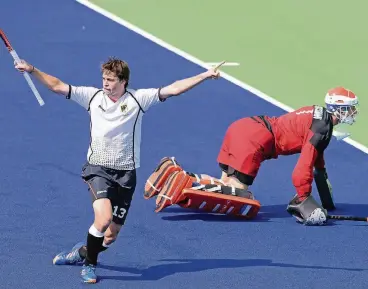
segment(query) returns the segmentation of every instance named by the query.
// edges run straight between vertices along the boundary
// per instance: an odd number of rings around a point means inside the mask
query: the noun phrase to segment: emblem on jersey
[[[122,104],[120,107],[122,112],[124,113],[122,114],[126,114],[127,112],[127,105],[126,104]]]
[[[313,113],[313,118],[316,119],[321,120],[323,117],[323,107],[319,106],[315,106]]]

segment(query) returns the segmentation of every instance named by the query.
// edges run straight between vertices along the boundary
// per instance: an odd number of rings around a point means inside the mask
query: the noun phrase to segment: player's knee
[[[94,222],[95,226],[99,231],[104,232],[106,231],[112,222],[112,214],[109,214],[108,212],[105,214],[95,214],[95,218]]]
[[[110,200],[109,200],[105,198],[104,199],[100,199],[96,200],[93,204],[95,219],[94,223],[97,229],[102,232],[105,232],[110,225],[112,221],[113,216],[112,215],[112,211],[111,204]]]

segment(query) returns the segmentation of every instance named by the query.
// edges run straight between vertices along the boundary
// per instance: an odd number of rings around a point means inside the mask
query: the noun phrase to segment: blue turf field
[[[144,201],[143,196],[144,182],[162,156],[174,155],[186,170],[215,175],[219,173],[216,163],[217,152],[227,125],[237,118],[249,115],[263,114],[278,115],[283,111],[222,79],[218,81],[210,81],[183,96],[152,108],[147,114],[143,125],[142,166],[138,173],[139,182],[127,223],[115,245],[101,256],[99,274],[101,278],[98,288],[272,288],[276,289],[293,288],[366,288],[368,273],[366,241],[368,237],[367,225],[355,222],[336,222],[326,227],[306,227],[299,225],[285,212],[286,204],[294,193],[290,177],[298,156],[282,158],[264,164],[252,190],[264,206],[257,220],[250,222],[230,220],[222,216],[200,214],[173,207],[160,214],[154,214],[154,201]],[[0,81],[2,105],[1,121],[0,214],[0,288],[83,288],[79,281],[79,267],[56,267],[52,265],[53,255],[84,239],[92,220],[92,211],[89,194],[79,175],[84,162],[89,140],[89,115],[78,105],[51,94],[36,83],[47,105],[41,108],[23,79],[12,67],[12,59],[3,47],[0,51]],[[112,54],[128,60],[132,70],[131,87],[155,87],[203,71],[199,67],[158,46],[71,0],[53,1],[54,8],[50,8],[50,1],[42,0],[28,1],[2,3],[2,27],[21,56],[40,68],[72,84],[100,85],[99,64]],[[368,168],[367,155],[346,144],[333,141],[326,155],[327,164],[339,210],[335,213],[368,215],[368,197],[364,182]],[[25,11],[25,18],[18,16],[19,6]]]

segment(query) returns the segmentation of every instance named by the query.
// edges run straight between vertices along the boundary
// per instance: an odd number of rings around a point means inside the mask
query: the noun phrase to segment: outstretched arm
[[[15,63],[15,67],[18,71],[23,72],[25,71],[31,74],[35,77],[43,84],[48,88],[55,93],[60,94],[65,96],[68,95],[69,91],[69,85],[66,84],[59,79],[55,77],[45,73],[40,70],[36,68],[32,65],[23,60],[19,63]]]
[[[193,88],[204,81],[210,78],[216,79],[219,78],[220,74],[218,70],[219,67],[225,63],[226,62],[223,62],[216,66],[217,67],[212,68],[207,71],[192,77],[176,81],[168,86],[164,87],[160,90],[160,97],[161,99],[165,99],[171,96],[174,96],[179,95]]]

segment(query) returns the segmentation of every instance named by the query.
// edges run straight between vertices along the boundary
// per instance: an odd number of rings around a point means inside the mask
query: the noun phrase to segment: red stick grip
[[[8,50],[9,50],[9,52],[13,50],[12,46],[11,46],[10,42],[3,31],[3,30],[0,29],[0,36]]]

